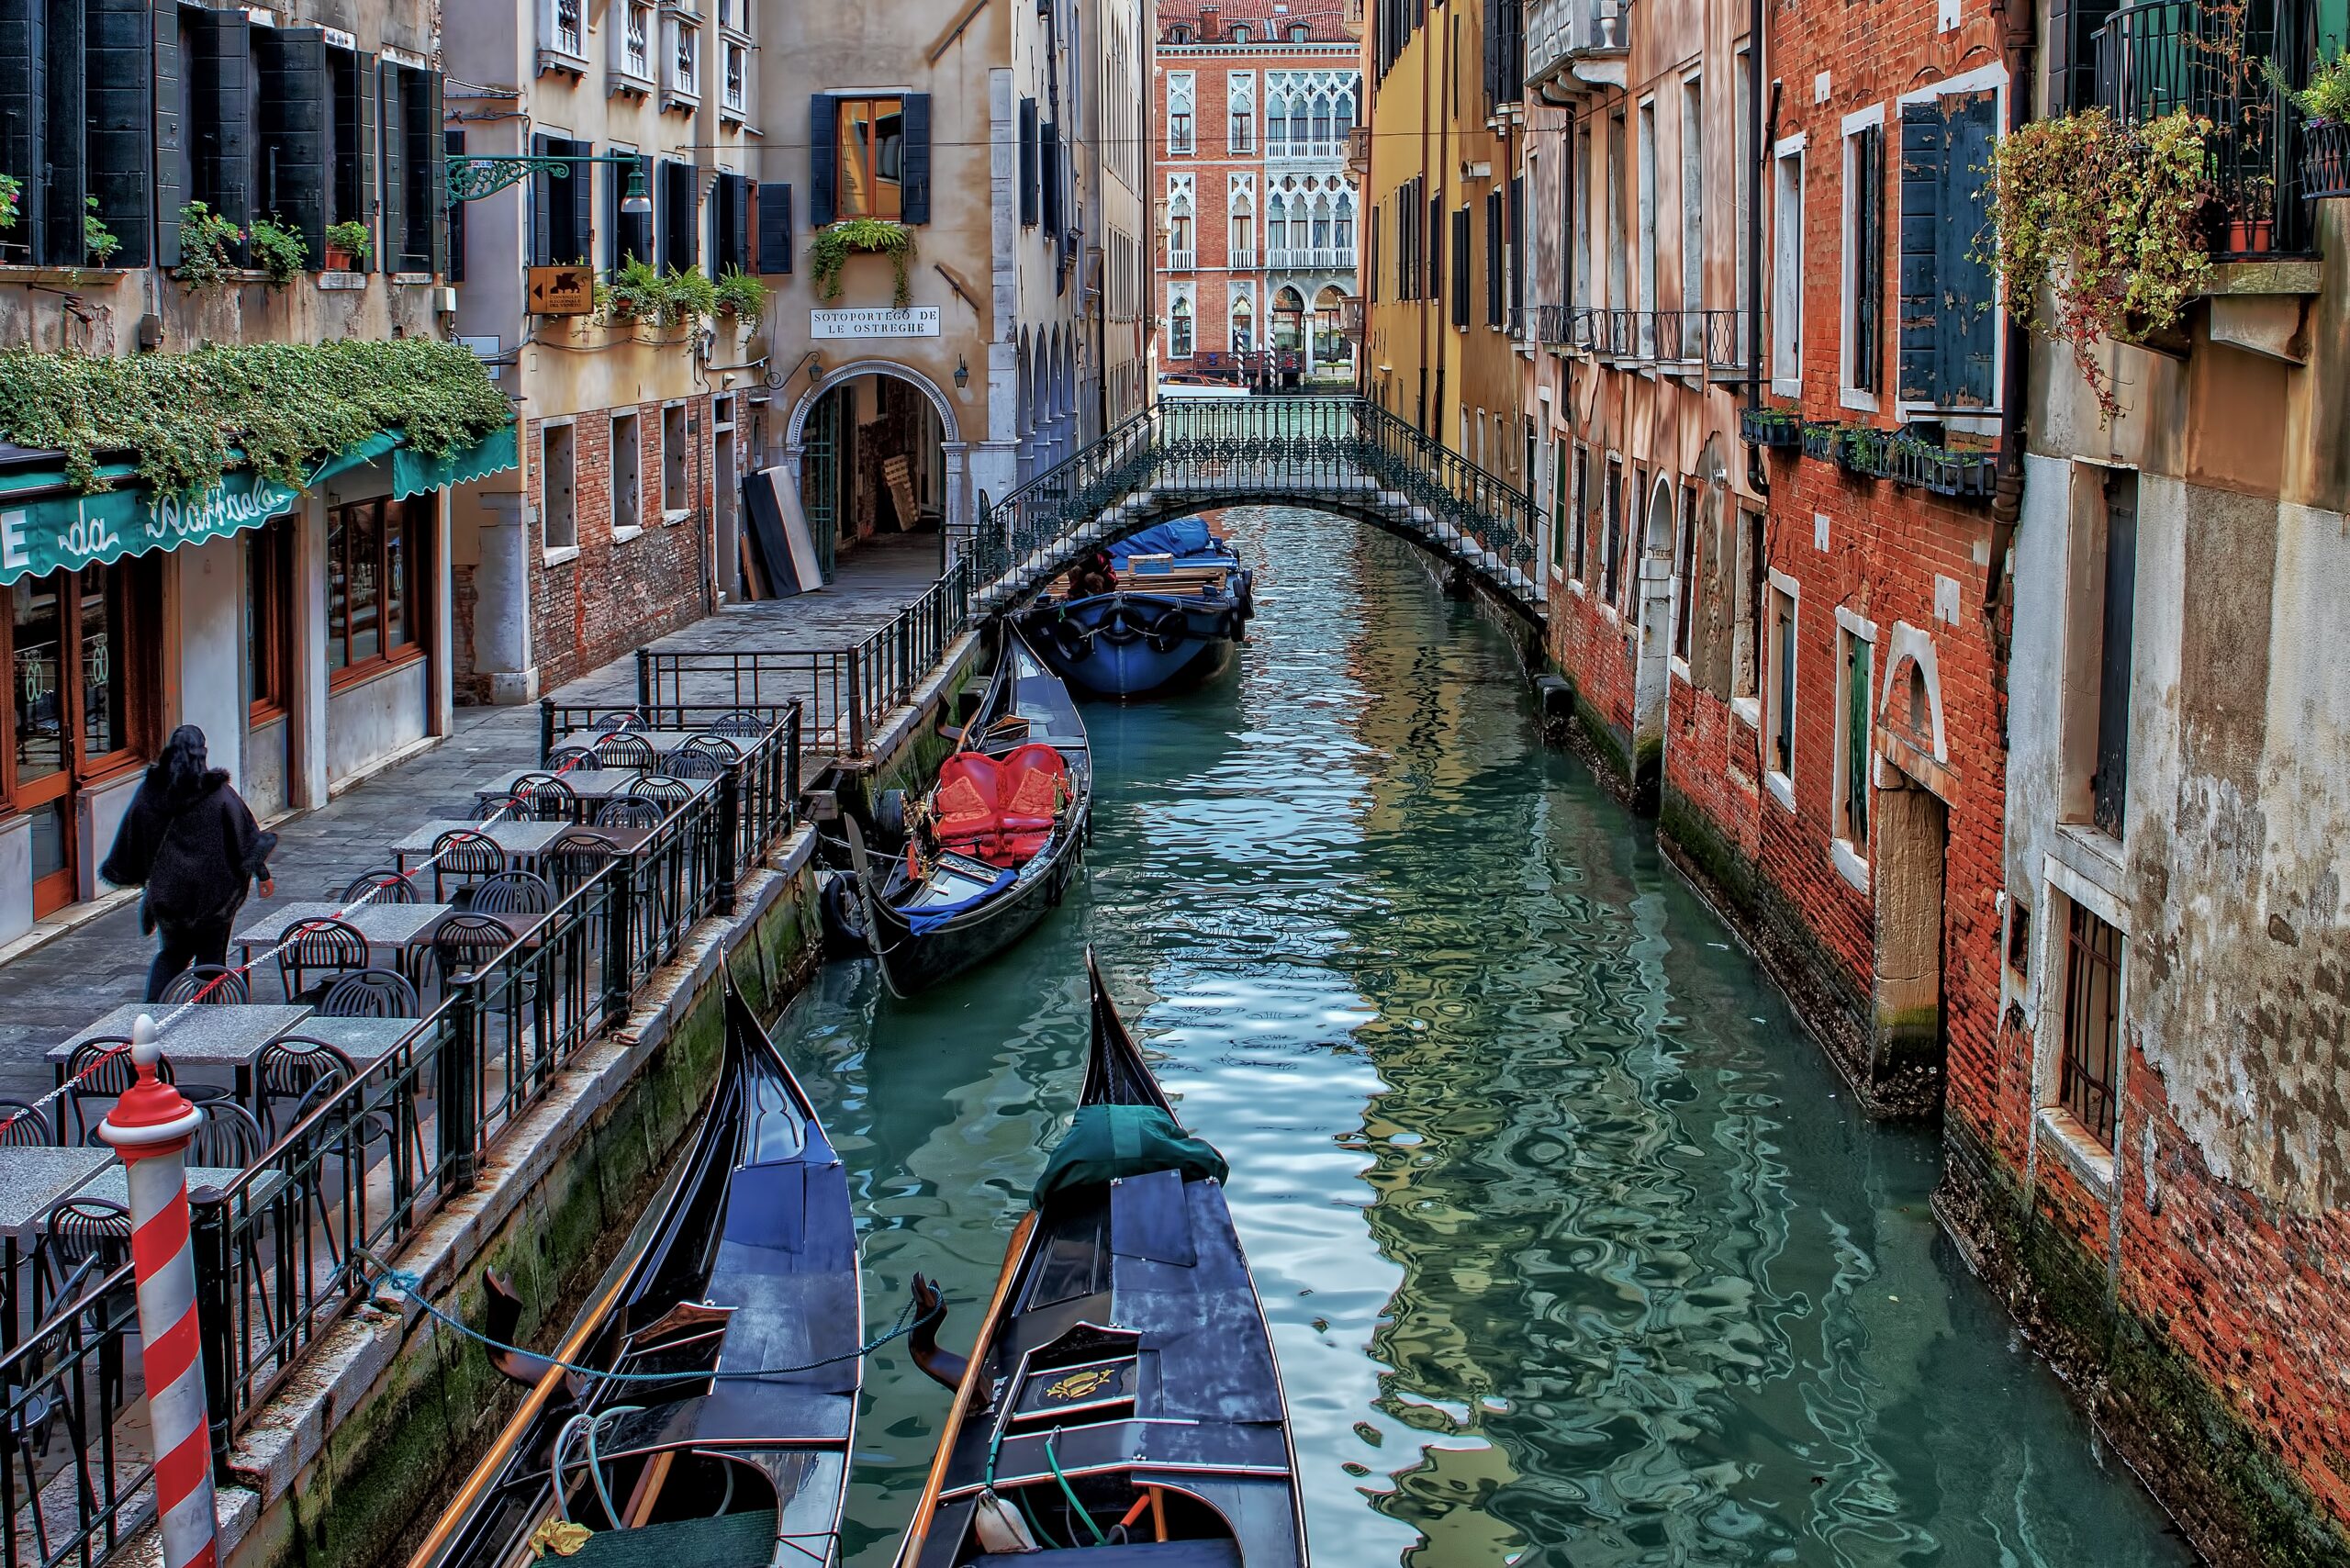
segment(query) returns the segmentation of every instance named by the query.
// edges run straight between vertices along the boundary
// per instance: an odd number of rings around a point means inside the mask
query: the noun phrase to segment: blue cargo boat
[[[1196,684],[1224,670],[1252,611],[1251,575],[1203,519],[1192,517],[1154,526],[1096,553],[1063,577],[1022,618],[1022,628],[1039,656],[1069,683],[1096,696],[1127,698]]]

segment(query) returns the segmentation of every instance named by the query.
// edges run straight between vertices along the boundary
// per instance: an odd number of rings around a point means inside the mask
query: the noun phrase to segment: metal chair
[[[279,934],[277,960],[285,996],[290,1002],[303,996],[313,985],[352,970],[366,969],[371,962],[371,946],[365,935],[341,920],[323,918],[295,923]]]
[[[191,1138],[185,1162],[192,1166],[247,1170],[259,1160],[269,1144],[259,1121],[241,1105],[221,1101],[206,1106],[203,1117]]]
[[[132,1229],[126,1207],[109,1201],[87,1197],[69,1197],[54,1204],[40,1222],[40,1235],[36,1246],[36,1271],[47,1290],[47,1303],[53,1306],[93,1277],[103,1278],[118,1270],[130,1256]],[[123,1370],[119,1364],[101,1368],[101,1378],[113,1387],[112,1405],[118,1405]],[[100,1306],[106,1320],[118,1315]],[[42,1304],[36,1301],[36,1317],[42,1316]]]
[[[447,902],[451,886],[464,886],[507,869],[506,855],[495,841],[485,834],[462,829],[444,833],[433,842],[435,902]]]
[[[66,1066],[67,1101],[73,1111],[77,1140],[87,1141],[95,1125],[84,1110],[85,1100],[116,1100],[137,1081],[137,1070],[129,1050],[131,1040],[125,1036],[100,1036],[86,1041],[73,1050]],[[174,1081],[169,1058],[160,1058],[155,1066],[159,1079],[167,1084]]]
[[[660,764],[665,775],[677,780],[712,780],[722,778],[734,759],[730,756],[722,757],[713,752],[695,748],[690,741],[666,755]]]
[[[577,820],[578,800],[576,792],[566,781],[552,773],[524,773],[513,781],[509,792],[514,799],[526,802],[530,817],[539,821],[562,822]]]
[[[595,749],[595,760],[598,767],[605,769],[630,769],[649,770],[657,766],[658,757],[652,745],[640,734],[631,733],[610,736],[599,741]]]
[[[372,967],[343,975],[328,986],[316,1008],[325,1017],[350,1018],[411,1018],[422,1015],[415,986],[402,974],[384,968]]]
[[[550,771],[559,773],[565,770],[591,766],[594,754],[591,746],[576,744],[567,744],[555,747],[548,752],[543,763],[544,767]]]
[[[273,1140],[282,1136],[300,1116],[281,1122],[276,1109],[279,1101],[302,1102],[322,1083],[343,1084],[356,1076],[356,1068],[349,1055],[330,1043],[306,1036],[288,1036],[265,1045],[255,1062],[253,1081],[256,1103],[261,1105]]]
[[[202,1005],[241,1005],[250,1002],[250,988],[243,971],[218,965],[199,964],[183,971],[168,984],[160,1000],[162,1003],[174,1004],[192,1002]]]
[[[507,795],[487,795],[477,798],[469,814],[469,820],[479,823],[502,822],[521,822],[530,820],[532,809],[531,801],[519,796]]]
[[[569,897],[621,853],[608,839],[582,831],[560,834],[539,854],[538,862],[544,876],[551,880],[559,896]]]
[[[44,1147],[52,1143],[53,1132],[46,1114],[40,1108],[28,1103],[13,1099],[0,1098],[0,1147]]]
[[[461,913],[450,915],[434,932],[432,942],[433,958],[444,987],[462,976],[475,973],[515,943],[514,933],[504,924],[483,913]]]
[[[654,800],[663,807],[665,814],[690,801],[695,792],[686,781],[677,778],[660,774],[649,774],[631,782],[624,792],[626,796]]]
[[[342,893],[345,904],[363,900],[374,904],[416,903],[420,901],[409,874],[394,869],[386,868],[365,872],[350,882]]]
[[[715,735],[762,740],[775,726],[775,722],[767,717],[746,710],[737,710],[723,715],[706,727],[709,733]]]
[[[552,910],[554,901],[552,889],[543,878],[532,872],[507,870],[473,886],[468,910],[479,914],[543,914]]]
[[[595,814],[595,825],[602,827],[658,828],[666,816],[666,812],[658,801],[643,797],[615,797],[603,802]]]
[[[595,721],[592,727],[600,732],[622,732],[641,730],[648,727],[646,720],[641,712],[632,709],[614,709]]]

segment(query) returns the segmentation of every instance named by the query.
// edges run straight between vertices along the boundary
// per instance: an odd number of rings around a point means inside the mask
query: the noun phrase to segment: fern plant
[[[717,312],[748,321],[755,321],[762,316],[767,294],[765,286],[738,267],[730,267],[718,281],[715,288]]]
[[[841,276],[850,254],[858,252],[888,254],[893,262],[895,275],[892,307],[903,309],[911,303],[910,265],[915,247],[912,231],[903,225],[881,219],[855,218],[817,230],[811,242],[812,276],[819,297],[829,303],[841,297]]]

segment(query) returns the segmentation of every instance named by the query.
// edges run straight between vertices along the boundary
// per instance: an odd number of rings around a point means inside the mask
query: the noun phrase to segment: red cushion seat
[[[931,798],[932,829],[941,847],[959,851],[995,865],[1017,865],[1041,851],[1056,822],[1058,807],[1069,791],[1067,760],[1050,745],[1031,742],[999,760],[973,751],[957,751],[942,765],[938,784]]]

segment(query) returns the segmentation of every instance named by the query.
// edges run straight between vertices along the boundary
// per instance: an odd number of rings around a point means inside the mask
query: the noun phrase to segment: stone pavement
[[[503,771],[539,763],[540,717],[537,706],[457,709],[453,733],[439,745],[363,781],[322,807],[275,823],[281,844],[272,862],[276,898],[248,902],[240,922],[273,903],[337,897],[355,876],[392,861],[385,847],[422,819],[468,816],[478,782]],[[44,1051],[119,1003],[140,999],[155,944],[140,934],[135,902],[98,917],[0,967],[0,1095],[32,1100],[55,1082]],[[871,541],[840,561],[835,581],[819,593],[727,609],[653,644],[660,649],[828,649],[854,644],[922,594],[939,572],[936,537]],[[567,702],[634,702],[636,666],[632,653],[552,694]],[[256,977],[256,991],[275,994],[275,976]]]

